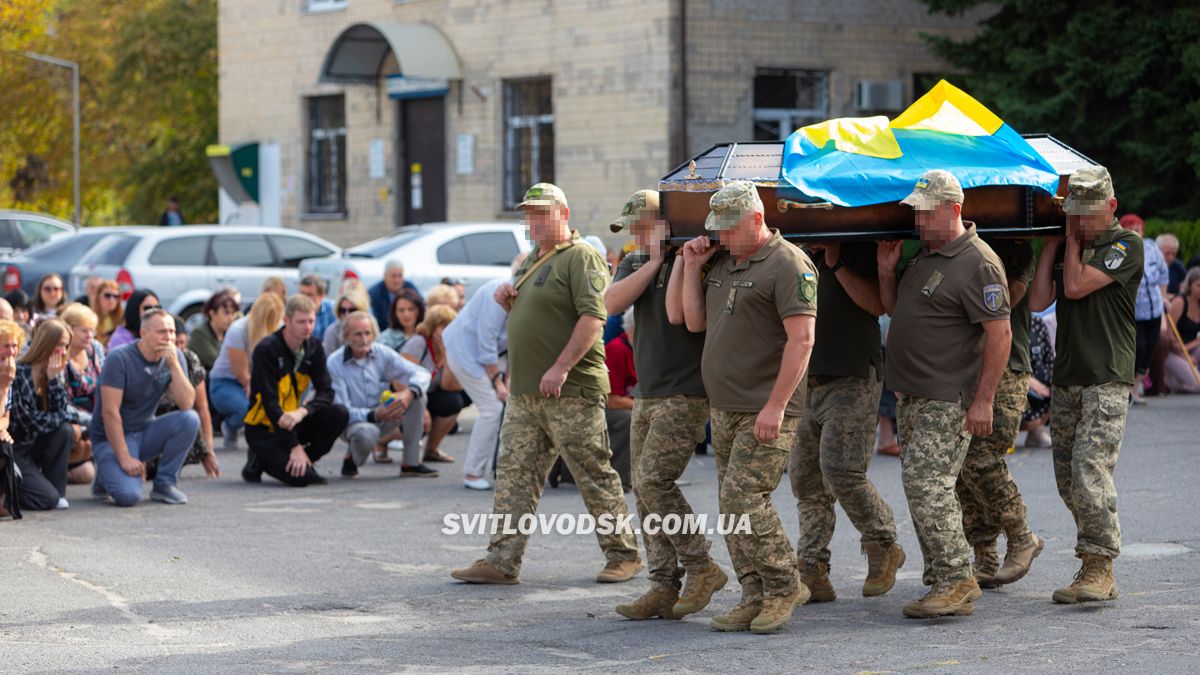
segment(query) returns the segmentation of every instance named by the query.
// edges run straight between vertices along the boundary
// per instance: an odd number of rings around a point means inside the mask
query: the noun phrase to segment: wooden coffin
[[[748,180],[756,184],[765,208],[768,227],[778,228],[787,238],[801,241],[917,238],[912,208],[896,203],[843,208],[809,198],[780,178],[784,143],[779,141],[718,144],[668,173],[659,183],[661,210],[674,239],[688,239],[705,233],[704,224],[711,195],[729,180]],[[994,186],[965,189],[963,219],[976,222],[980,234],[1013,237],[1061,234],[1066,219],[1059,205],[1066,192],[1067,177],[1080,168],[1096,163],[1052,136],[1027,134],[1026,139],[1061,175],[1056,197],[1034,188],[1018,186]]]

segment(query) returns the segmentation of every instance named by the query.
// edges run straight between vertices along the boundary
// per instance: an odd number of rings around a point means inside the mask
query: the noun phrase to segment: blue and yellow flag
[[[1015,131],[971,96],[943,80],[890,123],[886,117],[840,118],[804,127],[791,134],[785,143],[781,177],[809,197],[849,207],[900,201],[910,193],[915,182],[927,171],[940,168],[953,174],[964,188],[1011,185],[1036,187],[1054,195],[1060,178],[1052,166]]]

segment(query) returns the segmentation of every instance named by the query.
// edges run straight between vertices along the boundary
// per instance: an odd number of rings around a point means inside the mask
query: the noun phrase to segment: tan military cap
[[[1108,206],[1108,200],[1114,196],[1114,191],[1110,174],[1105,167],[1096,165],[1079,169],[1070,176],[1068,182],[1068,193],[1063,204],[1063,210],[1070,215],[1086,215],[1100,208]]]
[[[714,193],[710,199],[710,213],[705,220],[705,229],[712,231],[723,231],[732,229],[747,212],[754,211],[763,211],[763,205],[754,185],[747,181],[732,181]]]
[[[962,204],[964,200],[964,195],[960,183],[950,172],[942,170],[932,170],[925,173],[916,183],[913,190],[901,203],[909,205],[918,210],[931,210],[939,204],[947,202]]]
[[[618,233],[639,220],[647,211],[657,214],[660,205],[659,192],[652,190],[640,190],[629,197],[622,210],[621,216],[610,224],[610,230],[614,233]]]
[[[563,190],[554,184],[546,183],[537,183],[529,188],[525,194],[522,202],[517,205],[518,209],[530,206],[553,206],[557,205],[568,207],[567,199]]]

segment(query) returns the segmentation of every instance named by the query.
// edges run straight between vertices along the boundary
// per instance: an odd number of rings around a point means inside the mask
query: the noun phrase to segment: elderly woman
[[[348,283],[343,288],[342,294],[335,305],[337,321],[329,326],[321,337],[323,347],[327,355],[331,354],[343,345],[342,333],[343,323],[346,316],[356,311],[369,311],[370,301],[364,286],[360,282]]]
[[[460,412],[467,403],[462,386],[453,372],[447,367],[445,346],[443,340],[443,331],[458,314],[448,305],[436,305],[429,309],[424,320],[417,326],[416,334],[406,342],[400,351],[401,356],[431,372],[432,378],[427,394],[427,411],[430,427],[425,449],[424,462],[453,462],[454,458],[441,452],[440,444],[453,427]]]
[[[68,462],[68,483],[73,484],[90,484],[96,476],[90,440],[87,434],[87,428],[93,413],[96,392],[105,356],[105,348],[96,338],[98,318],[90,308],[76,302],[65,308],[60,317],[70,328],[72,337],[67,353],[65,380],[69,399],[74,409],[75,425],[75,440]]]

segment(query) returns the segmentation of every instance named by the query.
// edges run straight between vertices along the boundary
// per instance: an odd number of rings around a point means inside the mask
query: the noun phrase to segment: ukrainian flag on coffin
[[[957,177],[963,188],[1011,185],[1036,187],[1054,195],[1059,182],[1058,172],[1015,131],[969,95],[943,80],[890,123],[886,117],[839,118],[798,129],[786,139],[781,177],[808,196],[842,206],[851,207],[900,201],[910,193],[913,185],[927,170],[945,169]]]

